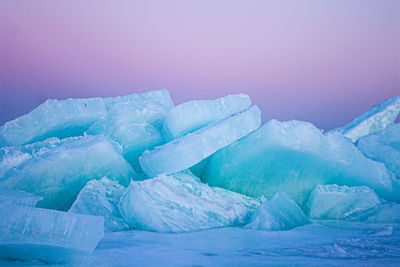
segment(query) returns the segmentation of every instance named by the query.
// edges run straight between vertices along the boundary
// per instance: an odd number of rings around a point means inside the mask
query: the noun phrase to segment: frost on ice
[[[263,195],[269,199],[278,191],[285,192],[299,204],[303,205],[309,194],[317,184],[337,184],[353,186],[358,185],[367,185],[383,198],[393,201],[400,201],[400,183],[388,169],[382,164],[368,159],[348,140],[339,133],[324,133],[310,123],[299,121],[280,122],[272,119],[256,131],[235,143],[220,150],[211,157],[203,177],[209,185],[216,186],[251,196],[256,197]]]
[[[141,166],[148,176],[153,177],[162,174],[169,174],[181,171],[191,167],[220,149],[247,135],[258,128],[261,123],[260,111],[256,105],[246,110],[214,124],[208,126],[163,145],[158,147],[151,151],[145,151],[142,155],[139,160]]]
[[[74,213],[83,214],[102,216],[104,217],[104,226],[107,231],[120,231],[129,229],[129,227],[122,218],[118,209],[118,204],[122,195],[126,188],[118,183],[117,181],[113,181],[104,176],[101,180],[90,180],[80,192],[77,198],[69,211]]]
[[[190,101],[177,106],[169,111],[164,119],[163,130],[164,135],[167,140],[172,140],[199,129],[203,127],[221,120],[225,118],[240,112],[250,107],[251,101],[248,95],[242,94],[235,95],[229,95],[225,97],[214,100],[204,100]]]
[[[386,128],[389,125],[395,121],[400,112],[400,97],[398,96],[386,100],[379,104],[375,106],[360,116],[356,118],[350,123],[340,128],[333,130],[341,133],[355,142],[360,138]]]
[[[250,223],[245,227],[254,229],[263,230],[276,231],[289,230],[295,227],[311,223],[305,215],[302,210],[286,193],[277,192],[270,201],[264,202],[256,211],[253,215]]]
[[[8,259],[40,260],[46,263],[69,261],[91,253],[95,248],[98,242],[102,239],[104,234],[103,221],[103,217],[76,214],[26,206],[21,206],[6,204],[0,204],[0,257]]]
[[[100,179],[105,176],[109,177],[127,186],[131,178],[137,177],[134,170],[124,159],[120,154],[115,146],[108,139],[100,135],[96,136],[76,137],[65,139],[57,146],[46,146],[46,142],[43,143],[46,148],[43,152],[37,153],[17,166],[8,170],[0,179],[0,187],[16,190],[22,190],[42,196],[44,199],[37,203],[39,207],[61,210],[68,210],[72,204],[79,192],[89,180],[96,179]]]
[[[154,178],[142,181],[132,181],[127,190],[121,199],[120,208],[121,213],[126,222],[132,227],[139,229],[160,232],[183,232],[211,228],[238,225],[246,223],[250,214],[259,205],[259,201],[249,197],[222,189],[218,188],[212,188],[203,183],[196,177],[190,174],[181,172],[170,175],[161,175]]]

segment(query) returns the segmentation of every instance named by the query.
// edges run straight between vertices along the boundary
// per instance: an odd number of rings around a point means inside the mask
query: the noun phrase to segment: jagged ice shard
[[[389,125],[386,129],[364,137],[358,140],[357,146],[367,157],[380,162],[384,163],[386,167],[392,171],[400,179],[400,123]]]
[[[246,223],[250,215],[259,205],[259,201],[249,197],[219,188],[212,188],[207,185],[202,183],[198,178],[188,173],[181,172],[170,175],[161,175],[154,178],[142,181],[132,181],[127,190],[124,194],[119,205],[121,213],[126,222],[132,227],[139,229],[160,232],[184,232],[219,227],[238,225]]]
[[[103,221],[103,217],[76,214],[26,206],[20,206],[7,204],[0,204],[0,257],[11,260],[39,260],[45,263],[61,262],[70,261],[91,253],[96,247],[98,242],[102,239],[104,234]]]
[[[372,223],[400,223],[400,204],[398,203],[385,201],[379,198],[372,189],[364,186],[358,186],[352,187],[333,185],[318,185],[310,195],[306,205],[306,210],[310,217],[314,219],[331,220],[342,220],[363,222]]]
[[[120,154],[116,146],[106,137],[100,135],[98,136],[75,137],[62,140],[58,145],[46,145],[46,142],[41,142],[45,149],[18,165],[6,171],[0,178],[0,188],[6,188],[14,190],[22,190],[42,196],[44,199],[38,202],[38,206],[41,207],[62,210],[68,210],[72,204],[79,192],[89,180],[96,179],[100,179],[105,176],[117,181],[126,186],[129,184],[131,178],[135,178],[136,174],[131,166]],[[20,147],[17,151],[23,150]]]
[[[122,218],[118,209],[118,204],[122,195],[126,189],[124,186],[120,185],[117,181],[113,181],[104,176],[101,180],[90,180],[80,192],[69,211],[74,213],[100,216],[104,216],[104,226],[106,231],[120,231],[129,229],[129,227]]]
[[[341,128],[338,128],[333,130],[341,133],[355,142],[360,138],[386,128],[387,126],[395,121],[400,112],[400,97],[398,96],[386,100],[370,109],[370,110],[366,112],[352,121],[352,122]]]
[[[248,228],[263,230],[276,231],[289,230],[295,227],[311,223],[305,215],[302,210],[287,194],[281,192],[277,192],[271,200],[263,203],[256,211],[253,215],[250,223],[245,227]]]
[[[140,164],[142,168],[150,177],[154,177],[160,174],[169,174],[181,171],[191,167],[220,149],[247,135],[258,128],[261,123],[260,111],[257,106],[254,106],[244,111],[214,124],[207,126],[161,146],[157,147],[151,151],[145,151],[139,159]]]
[[[225,118],[242,111],[250,107],[251,103],[250,96],[243,94],[238,94],[234,95],[230,95],[214,100],[204,100],[190,101],[177,106],[169,111],[165,117],[163,125],[163,131],[164,135],[167,140],[172,140],[199,129],[210,124],[212,124]]]
[[[152,91],[146,93],[130,95],[112,98],[88,98],[60,100],[48,100],[29,113],[5,124],[0,129],[0,147],[5,146],[9,146],[22,145],[44,140],[51,137],[63,138],[82,135],[93,123],[105,117],[110,109],[117,103],[135,103],[141,101],[152,100],[156,101],[168,109],[174,106],[169,95],[168,91],[164,89]]]
[[[324,133],[310,123],[299,121],[280,122],[272,119],[256,131],[235,143],[220,150],[211,157],[203,178],[209,185],[221,187],[237,192],[256,197],[263,195],[269,198],[279,191],[285,192],[301,206],[317,184],[334,184],[354,186],[359,185],[365,185],[370,187],[383,198],[393,201],[400,201],[400,187],[399,182],[389,170],[382,164],[366,158],[349,140],[338,133]]]

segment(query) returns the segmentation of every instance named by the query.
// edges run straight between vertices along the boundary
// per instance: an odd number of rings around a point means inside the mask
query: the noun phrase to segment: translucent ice
[[[160,175],[155,178],[142,181],[132,181],[127,190],[124,194],[119,205],[121,213],[126,222],[133,228],[161,232],[178,232],[193,231],[202,229],[244,224],[247,220],[251,211],[254,211],[259,204],[257,200],[232,192],[218,188],[212,188],[200,182],[198,178],[188,173],[176,173],[172,175]]]
[[[126,188],[117,182],[105,177],[99,180],[90,180],[80,192],[76,200],[69,211],[74,213],[83,214],[102,216],[104,217],[104,226],[107,231],[119,231],[128,229],[129,227],[123,220],[118,209],[118,204],[122,195]]]
[[[366,158],[349,140],[338,133],[324,133],[310,123],[297,121],[280,122],[272,119],[256,131],[235,143],[219,151],[211,157],[204,174],[203,179],[212,186],[217,186],[255,197],[263,195],[268,198],[272,197],[278,191],[285,192],[301,206],[317,184],[334,184],[354,186],[359,185],[365,185],[375,190],[378,195],[391,201],[400,201],[400,187],[399,182],[389,170],[382,164]]]
[[[225,97],[214,100],[206,100],[190,101],[177,106],[169,111],[165,118],[163,128],[163,133],[168,140],[172,140],[199,129],[203,127],[221,120],[232,115],[242,111],[250,107],[251,101],[248,95],[242,94],[235,95],[229,95]]]
[[[167,90],[157,90],[141,94],[134,94],[120,97],[110,98],[94,98],[58,100],[48,100],[29,113],[5,124],[0,129],[0,147],[5,146],[22,145],[44,140],[50,137],[55,137],[62,138],[81,135],[95,122],[100,119],[105,117],[107,113],[116,103],[122,103],[127,105],[136,103],[142,101],[152,100],[169,109],[174,106]]]
[[[8,259],[27,260],[39,260],[47,263],[68,261],[92,253],[98,242],[102,239],[104,232],[103,221],[103,217],[76,214],[38,208],[23,206],[0,204],[0,257]]]
[[[89,180],[96,179],[100,179],[105,176],[117,181],[124,185],[128,185],[131,178],[135,178],[136,174],[128,162],[125,161],[118,151],[116,146],[107,138],[103,136],[88,136],[84,137],[76,137],[65,139],[57,146],[51,148],[47,147],[43,152],[37,153],[17,166],[6,171],[4,175],[0,177],[0,188],[6,188],[16,190],[23,190],[28,192],[37,194],[45,198],[38,203],[39,207],[49,208],[63,210],[68,210],[72,204],[79,192]]]
[[[302,210],[287,194],[277,192],[271,200],[263,203],[256,211],[252,216],[251,222],[245,227],[254,229],[276,231],[289,230],[298,226],[304,225],[310,223],[309,219],[306,217]]]
[[[387,126],[395,121],[400,112],[400,97],[398,96],[386,100],[372,108],[371,109],[355,119],[350,123],[343,127],[333,130],[339,132],[351,139],[354,143],[360,138],[386,128]]]
[[[374,160],[384,163],[388,169],[389,169],[400,179],[400,123],[389,125],[386,129],[385,129],[374,134],[363,137],[357,141],[357,147],[368,157]]]
[[[143,170],[151,177],[153,177],[163,173],[168,174],[181,171],[191,167],[218,150],[245,136],[258,128],[261,122],[260,111],[257,106],[253,107],[219,122],[208,126],[163,145],[158,147],[151,151],[145,151],[139,159],[140,164]]]
[[[355,214],[374,208],[381,203],[380,199],[372,189],[364,186],[358,186],[352,187],[333,185],[318,185],[311,193],[306,204],[306,211],[311,218],[316,219],[327,219],[344,220],[348,219]]]
[[[35,206],[37,202],[44,198],[43,197],[33,194],[22,191],[17,191],[0,188],[0,204],[10,204],[26,206]]]
[[[332,185],[319,185],[311,193],[306,205],[306,210],[310,217],[314,219],[333,220],[342,220],[375,223],[400,223],[400,203],[389,202],[381,199],[370,188],[363,186],[352,187]]]

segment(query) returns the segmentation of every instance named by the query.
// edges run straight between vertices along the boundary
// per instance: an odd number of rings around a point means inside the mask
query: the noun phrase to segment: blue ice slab
[[[392,171],[400,179],[400,123],[389,125],[386,129],[364,137],[358,140],[357,147],[363,152],[365,156],[374,160],[384,163],[386,167]]]
[[[353,186],[360,185],[367,185],[383,198],[394,201],[400,201],[400,183],[389,170],[381,163],[370,160],[361,153],[350,140],[338,133],[329,133],[325,134],[320,130],[310,123],[299,121],[280,122],[276,120],[271,120],[254,132],[237,142],[219,151],[212,156],[203,175],[203,179],[212,186],[216,186],[251,196],[257,197],[263,195],[269,199],[278,191],[285,192],[299,204],[303,205],[309,194],[317,184],[333,184]]]
[[[154,177],[162,173],[169,174],[181,171],[191,167],[220,149],[228,145],[245,136],[258,128],[261,123],[260,111],[257,106],[253,107],[219,122],[208,126],[161,146],[157,147],[151,151],[145,151],[139,159],[139,163],[147,175]]]
[[[94,136],[76,137],[65,139],[59,145],[49,148],[43,141],[42,143],[46,148],[44,152],[37,153],[20,164],[6,171],[4,175],[0,177],[0,188],[6,188],[14,190],[22,190],[42,196],[44,198],[37,204],[40,207],[63,210],[68,210],[72,204],[79,192],[89,180],[96,179],[100,179],[105,176],[117,181],[126,186],[129,184],[131,178],[135,178],[136,174],[131,166],[120,154],[117,146],[104,136]]]
[[[26,206],[35,206],[37,202],[43,199],[43,197],[23,191],[17,191],[0,188],[0,204],[10,204]]]
[[[173,103],[167,90],[166,89],[147,92],[142,94],[133,94],[121,97],[105,98],[91,98],[58,100],[48,100],[29,113],[5,124],[0,129],[0,147],[7,146],[22,145],[44,140],[51,137],[63,138],[82,135],[93,123],[105,117],[108,113],[116,104],[127,105],[134,105],[143,102],[152,101],[167,110],[173,107]]]
[[[129,227],[122,218],[118,209],[118,204],[122,195],[126,188],[115,181],[111,180],[104,176],[101,180],[90,180],[80,192],[71,208],[70,208],[69,212],[80,214],[84,214],[100,216],[104,216],[104,226],[106,231],[120,231],[129,229]]]
[[[259,201],[249,197],[222,189],[218,188],[212,188],[200,182],[198,178],[190,174],[181,172],[170,175],[160,175],[155,178],[142,181],[132,181],[127,190],[122,197],[119,206],[120,212],[127,223],[133,228],[138,229],[160,232],[184,232],[210,228],[238,225],[246,223],[250,215],[259,205]]]
[[[190,101],[177,106],[168,112],[165,118],[163,126],[163,133],[167,140],[172,140],[180,137],[186,134],[197,130],[203,127],[221,120],[244,110],[250,107],[251,103],[250,96],[243,94],[237,94],[235,95],[229,95],[225,97],[214,100],[204,100]]]
[[[85,255],[92,253],[98,243],[103,237],[104,233],[103,218],[98,216],[82,215],[38,208],[5,204],[0,204],[0,257],[11,260],[37,260],[47,263],[60,263],[75,260]]]
[[[349,187],[345,186],[329,185],[319,185],[311,193],[306,205],[306,211],[312,219],[325,220],[339,220],[354,221],[366,223],[400,223],[400,204],[398,203],[385,201],[379,198],[372,189],[364,186]]]
[[[373,190],[364,186],[358,186],[352,187],[333,185],[318,185],[311,193],[305,207],[306,212],[311,219],[334,220],[348,220],[355,214],[375,208],[382,202]]]
[[[386,100],[379,104],[373,107],[368,111],[364,113],[360,116],[356,118],[350,123],[342,127],[333,130],[341,133],[355,142],[362,137],[384,129],[389,125],[395,121],[400,112],[400,95]]]
[[[281,192],[277,192],[271,200],[263,203],[256,211],[253,215],[250,223],[245,227],[248,228],[263,230],[276,231],[289,230],[294,228],[298,226],[305,225],[310,223],[309,219],[306,217],[302,210],[287,194]]]

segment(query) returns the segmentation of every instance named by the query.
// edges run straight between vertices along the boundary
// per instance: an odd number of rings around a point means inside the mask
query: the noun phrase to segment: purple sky
[[[0,5],[0,124],[28,112],[47,98],[58,98],[100,96],[113,96],[162,88],[168,88],[176,104],[195,99],[211,99],[234,93],[248,93],[263,112],[264,121],[272,118],[308,120],[325,129],[341,126],[382,100],[400,94],[400,1],[365,0],[251,1],[190,1],[83,1],[45,1],[37,0],[17,1],[1,0]]]

